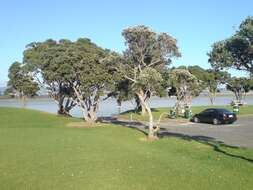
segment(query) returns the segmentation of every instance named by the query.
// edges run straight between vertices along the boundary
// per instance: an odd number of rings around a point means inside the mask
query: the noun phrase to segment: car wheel
[[[220,124],[220,121],[218,119],[214,118],[213,120],[213,124],[216,125]]]
[[[195,123],[199,123],[199,119],[196,117],[194,117],[193,120]]]

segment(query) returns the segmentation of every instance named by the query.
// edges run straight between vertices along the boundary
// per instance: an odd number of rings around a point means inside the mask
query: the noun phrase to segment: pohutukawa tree
[[[80,107],[83,113],[84,119],[89,122],[94,122],[97,118],[96,114],[98,110],[101,95],[107,90],[112,82],[113,76],[112,78],[113,71],[107,62],[102,61],[109,52],[97,46],[88,39],[82,38],[74,42],[67,40],[54,41],[50,40],[40,43],[33,43],[27,46],[27,48],[24,53],[24,61],[29,69],[38,80],[42,80],[41,84],[46,86],[49,91],[51,96],[55,99],[59,107],[58,113],[61,114],[69,115],[69,111],[76,105]]]
[[[173,69],[170,74],[170,76],[171,86],[175,89],[175,93],[177,98],[177,101],[174,108],[177,115],[181,114],[183,109],[186,107],[184,106],[189,106],[190,108],[191,104],[192,98],[199,95],[199,93],[203,90],[201,87],[200,81],[192,74],[187,70],[185,69]]]
[[[234,93],[236,101],[236,103],[240,103],[241,105],[243,99],[249,91],[253,89],[252,82],[251,80],[244,77],[236,78],[237,77],[232,77],[228,82],[226,86],[228,90],[229,90]]]
[[[229,78],[230,78],[230,74],[229,73],[225,71],[221,71],[212,69],[208,69],[206,70],[198,66],[190,66],[186,69],[188,69],[190,73],[194,75],[201,81],[202,81],[201,85],[203,89],[207,88],[211,104],[213,105],[215,101],[217,90],[218,92],[218,86],[224,84],[226,84]]]
[[[132,90],[138,98],[142,109],[142,114],[147,110],[149,117],[149,130],[148,137],[152,139],[156,137],[156,129],[153,122],[153,116],[149,105],[147,101],[158,89],[162,80],[160,72],[167,66],[171,63],[171,57],[179,57],[180,55],[177,45],[177,40],[165,33],[156,33],[149,28],[145,26],[137,26],[125,29],[122,34],[125,39],[127,48],[124,53],[123,57],[124,63],[120,65],[119,69],[123,77],[131,82]]]
[[[240,26],[238,31],[231,37],[222,41],[217,42],[213,44],[211,53],[208,53],[209,57],[209,62],[211,63],[212,67],[216,69],[233,68],[240,70],[248,71],[248,72],[252,74],[253,72],[253,17],[249,17],[243,21]]]
[[[74,54],[72,50],[72,44],[69,40],[65,40],[55,41],[50,39],[44,42],[34,42],[28,45],[27,46],[24,52],[24,57],[23,61],[26,66],[35,79],[37,80],[41,87],[46,88],[48,91],[50,96],[55,100],[58,105],[58,114],[63,115],[69,115],[70,110],[76,105],[76,98],[72,86],[73,81],[75,81],[74,72],[71,66],[74,62],[72,56]]]
[[[207,77],[205,81],[204,81],[206,84],[209,92],[209,96],[211,104],[213,105],[215,101],[217,92],[218,90],[219,85],[223,85],[227,83],[230,78],[230,74],[229,73],[225,71],[221,71],[210,69],[211,70],[207,70]]]
[[[39,89],[38,85],[29,74],[25,69],[22,64],[18,62],[14,62],[10,67],[8,77],[9,77],[8,86],[8,92],[17,95],[21,100],[24,107],[26,104],[27,97],[31,97],[35,96]]]
[[[73,84],[73,88],[75,93],[77,97],[77,102],[78,106],[82,109],[84,117],[86,121],[92,123],[97,120],[97,112],[99,108],[99,104],[101,100],[101,96],[103,95],[111,89],[117,79],[117,75],[114,68],[112,68],[111,63],[106,61],[107,57],[110,53],[108,50],[105,50],[97,46],[88,39],[80,39],[75,42],[73,46],[76,58],[73,67],[75,74],[75,80]]]

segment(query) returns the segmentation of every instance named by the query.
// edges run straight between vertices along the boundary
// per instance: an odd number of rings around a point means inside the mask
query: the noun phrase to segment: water
[[[26,107],[32,109],[48,112],[53,113],[57,113],[57,104],[51,99],[30,99],[28,102]],[[98,116],[110,116],[115,115],[119,113],[119,108],[117,104],[115,99],[108,99],[106,100],[101,102],[98,114]],[[150,101],[150,106],[154,108],[161,107],[170,107],[174,105],[176,100],[175,98],[164,98],[152,97]],[[18,100],[14,99],[0,99],[0,106],[5,107],[21,107],[21,103]],[[194,106],[211,105],[210,102],[209,98],[206,96],[200,96],[194,99],[193,100],[192,105]],[[234,99],[232,95],[230,96],[223,96],[217,97],[215,101],[215,105],[228,105]],[[126,101],[128,102],[123,102],[120,110],[123,112],[135,108],[135,102],[133,101]],[[75,107],[71,112],[72,115],[76,117],[82,117],[82,114],[79,108]],[[245,102],[248,104],[253,105],[253,95],[251,95],[246,97]]]

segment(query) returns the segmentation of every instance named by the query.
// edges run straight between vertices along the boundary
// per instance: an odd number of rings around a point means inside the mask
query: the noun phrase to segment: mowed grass
[[[139,113],[134,111],[135,110],[132,110],[125,112],[120,115],[119,118],[122,119],[142,121],[148,121],[149,119],[148,114],[147,114],[143,116]],[[168,117],[169,113],[172,108],[153,108],[152,111],[155,121],[156,119],[157,121],[162,114],[162,118],[161,121],[168,121],[173,120]],[[200,112],[208,108],[223,108],[233,111],[233,107],[231,106],[196,106],[192,107],[192,113],[195,114]],[[239,115],[238,115],[239,117],[249,115],[253,115],[253,105],[246,105],[240,107]],[[176,120],[187,120],[182,117],[180,117]]]
[[[143,141],[144,135],[136,130],[117,126],[101,124],[100,127],[88,128],[72,128],[66,127],[69,122],[80,122],[80,120],[68,119],[45,113],[29,110],[9,108],[0,108],[0,190],[68,190],[72,189],[99,190],[163,190],[168,189],[179,190],[183,189],[192,190],[214,189],[247,190],[253,189],[253,150],[227,147],[209,142],[198,142],[193,140],[168,137],[152,142]]]

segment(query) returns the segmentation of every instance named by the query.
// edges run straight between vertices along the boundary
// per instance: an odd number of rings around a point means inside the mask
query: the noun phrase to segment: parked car
[[[232,123],[236,121],[237,119],[237,115],[232,112],[226,109],[220,108],[209,108],[211,109],[207,109],[193,116],[191,121],[195,122],[196,123],[202,122],[205,123],[211,123],[215,125],[222,124]]]

